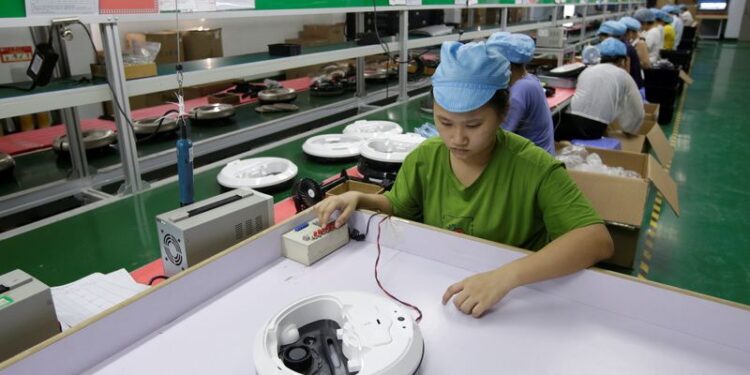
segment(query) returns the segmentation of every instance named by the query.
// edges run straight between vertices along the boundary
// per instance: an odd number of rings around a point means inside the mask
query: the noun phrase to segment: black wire
[[[162,116],[159,120],[157,126],[152,132],[152,133],[147,136],[137,140],[139,142],[144,142],[149,140],[153,138],[159,131],[162,126],[164,121],[166,120],[166,116],[172,113],[179,113],[178,111],[174,109],[170,109],[162,115]]]
[[[36,85],[33,81],[32,84],[29,88],[15,86],[13,85],[0,85],[0,88],[5,89],[12,89],[20,91],[27,92],[32,91],[36,86]]]
[[[122,115],[125,119],[134,135],[134,126],[131,121],[129,117],[125,112],[115,94],[115,90],[114,89],[109,81],[109,79],[105,78],[108,87],[112,95],[112,101],[115,105],[117,109]],[[90,43],[92,47],[94,53],[96,56],[97,51],[92,35],[90,31],[87,26],[80,21],[74,22],[78,24],[83,28],[87,35]]]
[[[380,211],[373,213],[369,218],[367,222],[366,230],[364,234],[360,233],[357,229],[351,229],[349,234],[351,239],[359,242],[364,241],[369,233],[370,225],[371,222],[374,217],[380,214]]]
[[[155,281],[160,279],[167,280],[169,277],[165,275],[158,275],[153,277],[149,280],[148,285],[151,286]]]

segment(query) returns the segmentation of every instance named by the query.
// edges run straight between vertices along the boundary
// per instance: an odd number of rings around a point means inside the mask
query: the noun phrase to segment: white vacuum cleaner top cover
[[[360,155],[360,148],[363,140],[360,136],[352,134],[327,134],[312,137],[306,140],[302,147],[304,152],[309,155],[316,157],[333,159],[344,158],[351,158]]]
[[[360,375],[404,375],[416,373],[422,361],[424,345],[420,330],[408,313],[399,304],[381,296],[367,293],[342,291],[318,295],[301,299],[284,309],[271,319],[260,329],[255,342],[253,354],[257,375],[291,375],[299,373],[286,367],[279,355],[280,346],[294,344],[300,340],[299,328],[309,324],[323,320],[332,320],[342,327],[335,332],[345,357],[337,360],[345,361],[348,372],[356,372]]]
[[[345,127],[343,134],[351,134],[358,135],[366,139],[367,139],[388,134],[399,134],[403,133],[402,127],[397,123],[389,121],[382,121],[378,120],[374,121],[364,120],[359,120]]]
[[[243,187],[256,188],[264,188],[282,184],[292,179],[297,175],[298,169],[296,165],[289,160],[283,158],[271,157],[262,157],[230,161],[220,172],[217,177],[218,183],[223,186],[231,189]]]
[[[367,140],[362,146],[361,151],[361,155],[367,159],[381,162],[398,163],[402,163],[408,154],[426,139],[420,135],[415,133],[408,133],[404,134],[393,134],[382,137],[374,138]]]

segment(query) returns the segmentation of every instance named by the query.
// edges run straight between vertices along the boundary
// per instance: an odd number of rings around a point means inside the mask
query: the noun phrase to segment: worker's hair
[[[497,90],[493,97],[483,106],[491,106],[501,118],[505,118],[507,114],[509,107],[509,99],[510,95],[508,89]],[[435,90],[431,91],[431,96],[434,101],[434,91]]]
[[[618,65],[622,63],[626,58],[625,56],[602,56],[600,62],[601,63],[612,63]]]
[[[520,69],[525,67],[526,65],[527,64],[515,63],[511,63],[511,68]]]
[[[497,91],[489,101],[485,105],[491,106],[497,113],[499,117],[505,119],[509,108],[509,97],[510,97],[508,89],[502,89]]]

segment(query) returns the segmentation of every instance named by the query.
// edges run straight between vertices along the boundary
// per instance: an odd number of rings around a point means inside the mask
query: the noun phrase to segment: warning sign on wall
[[[4,47],[0,48],[0,61],[3,63],[11,63],[31,61],[33,53],[33,50],[31,46],[20,46],[16,47]]]

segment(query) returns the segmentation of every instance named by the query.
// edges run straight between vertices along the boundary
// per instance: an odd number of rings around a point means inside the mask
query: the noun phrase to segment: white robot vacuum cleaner
[[[261,157],[231,161],[221,170],[217,177],[218,183],[224,188],[228,190],[244,187],[248,187],[254,189],[264,192],[277,191],[290,187],[298,171],[297,166],[289,160],[283,158],[271,157]]]
[[[424,353],[424,343],[418,326],[410,316],[399,304],[378,295],[360,292],[334,292],[305,298],[290,305],[271,319],[260,329],[255,342],[253,354],[257,375],[329,374],[334,375],[403,375],[416,374],[422,361]]]
[[[384,136],[390,134],[399,134],[403,133],[402,127],[398,124],[394,122],[377,120],[373,121],[365,120],[360,120],[346,126],[343,132],[345,134],[357,135],[366,139]]]
[[[364,139],[359,136],[351,134],[326,134],[312,137],[306,140],[302,147],[305,154],[312,159],[317,161],[331,163],[355,160],[360,154],[360,149]]]
[[[381,137],[369,139],[362,145],[360,158],[357,166],[361,174],[373,180],[390,181],[395,181],[396,175],[407,155],[426,139],[415,133],[407,133],[405,134],[393,134]]]

